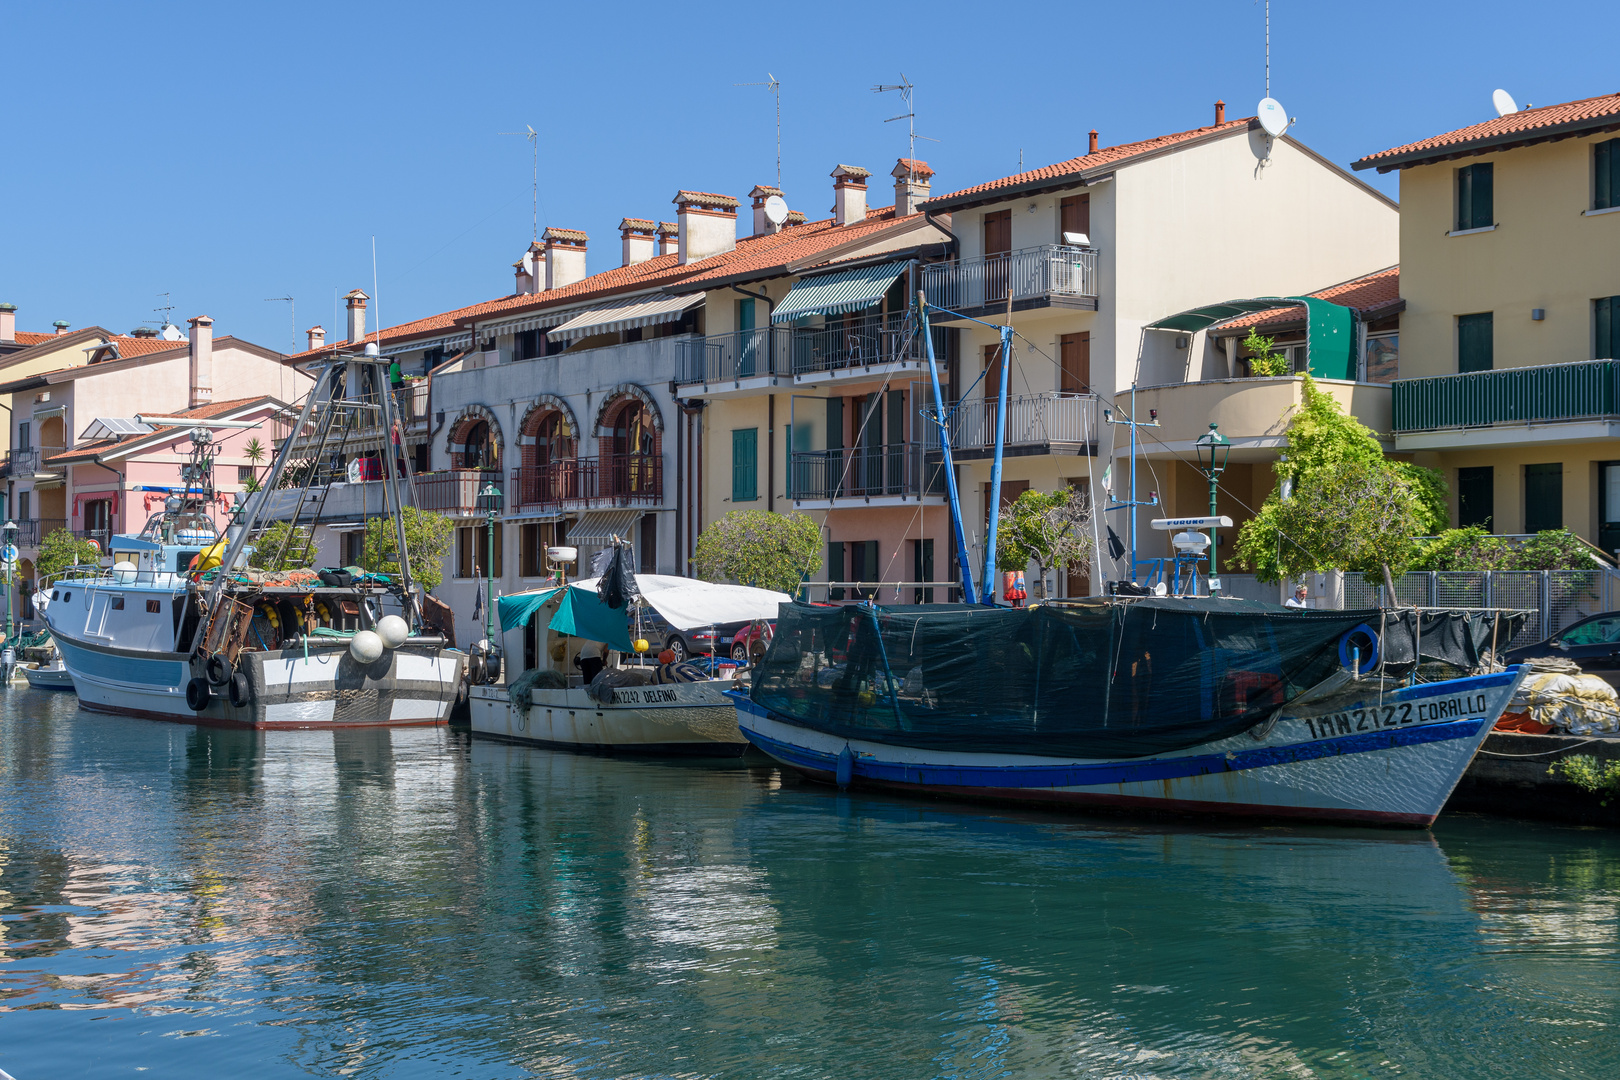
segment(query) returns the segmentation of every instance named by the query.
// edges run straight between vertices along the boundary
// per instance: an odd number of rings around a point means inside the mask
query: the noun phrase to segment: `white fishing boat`
[[[666,575],[634,574],[640,598],[627,607],[609,608],[599,596],[595,579],[503,597],[497,602],[505,656],[521,660],[507,681],[473,686],[469,693],[470,722],[474,735],[569,749],[667,755],[740,756],[748,746],[738,727],[731,678],[699,676],[694,665],[636,663],[632,634],[638,603],[648,606],[679,631],[735,622],[774,619],[781,604],[791,602],[786,594],[748,587],[716,584]],[[588,682],[576,658],[606,651],[604,669]]]
[[[72,691],[75,687],[70,673],[59,658],[48,664],[23,664],[20,669],[29,686],[38,689]]]

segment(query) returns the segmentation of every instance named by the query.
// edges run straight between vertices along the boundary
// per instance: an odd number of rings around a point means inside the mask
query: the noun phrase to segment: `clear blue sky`
[[[6,14],[0,300],[19,304],[19,329],[45,330],[57,319],[125,332],[151,318],[161,292],[171,293],[176,321],[210,313],[217,328],[281,350],[292,346],[287,306],[263,298],[294,295],[299,333],[318,321],[334,334],[334,297],[356,286],[372,291],[371,243],[376,236],[382,321],[391,324],[510,292],[511,266],[530,240],[531,150],[521,137],[498,134],[533,124],[541,133],[540,222],[589,231],[593,272],[618,264],[617,220],[626,215],[668,219],[679,187],[736,194],[775,177],[772,99],[764,87],[733,87],[774,73],[782,82],[783,185],[790,205],[817,218],[831,205],[829,170],[842,161],[874,170],[873,204],[887,203],[887,172],[906,146],[899,99],[869,90],[906,74],[917,86],[918,131],[942,141],[918,144],[942,192],[1017,171],[1082,153],[1090,127],[1109,145],[1208,124],[1218,97],[1234,116],[1249,115],[1263,91],[1263,4],[1250,0],[1146,3],[888,4],[425,4],[395,3],[15,4]],[[1494,87],[1536,105],[1620,91],[1610,3],[1366,2],[1350,5],[1281,0],[1272,3],[1272,91],[1299,121],[1292,133],[1336,163],[1490,117]],[[1397,195],[1395,176],[1367,179]]]

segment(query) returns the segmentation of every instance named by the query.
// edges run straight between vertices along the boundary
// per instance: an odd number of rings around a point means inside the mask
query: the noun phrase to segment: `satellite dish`
[[[1288,114],[1279,101],[1267,96],[1258,103],[1257,112],[1260,124],[1267,134],[1274,138],[1282,136],[1289,126]]]
[[[784,199],[780,196],[772,195],[765,200],[764,207],[764,214],[768,221],[775,225],[780,226],[787,220],[789,209]]]
[[[1520,111],[1518,106],[1510,94],[1503,89],[1495,89],[1492,95],[1492,102],[1499,117],[1511,114]]]

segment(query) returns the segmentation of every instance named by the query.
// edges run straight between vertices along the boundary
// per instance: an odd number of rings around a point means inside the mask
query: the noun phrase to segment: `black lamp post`
[[[493,647],[493,581],[494,559],[494,528],[504,503],[503,492],[490,481],[477,494],[475,504],[477,509],[485,513],[487,524],[487,559],[485,568],[486,576],[486,639]]]
[[[1217,497],[1219,478],[1227,467],[1231,446],[1230,440],[1218,431],[1217,422],[1210,422],[1209,431],[1196,440],[1201,464],[1209,481],[1210,491],[1209,513],[1212,518],[1217,516]],[[1217,529],[1212,525],[1209,570],[1210,579],[1217,579]]]
[[[5,650],[13,650],[13,611],[12,588],[17,553],[16,544],[19,533],[19,528],[15,521],[8,519],[0,529],[0,542],[3,542],[4,548],[0,555],[4,563],[5,595],[6,610],[5,623]]]

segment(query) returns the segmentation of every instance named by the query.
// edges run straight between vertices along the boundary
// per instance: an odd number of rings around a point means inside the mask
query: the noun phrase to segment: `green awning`
[[[810,315],[828,315],[863,309],[878,303],[907,266],[907,261],[895,261],[803,278],[792,287],[787,295],[771,314],[773,323],[789,322]]]
[[[1355,380],[1358,368],[1356,350],[1356,310],[1314,297],[1289,296],[1242,299],[1190,309],[1148,324],[1146,329],[1170,330],[1194,333],[1215,324],[1247,314],[1283,307],[1302,306],[1306,308],[1307,354],[1310,374],[1319,378]]]
[[[549,625],[552,630],[606,644],[611,648],[626,652],[633,651],[629,635],[628,611],[624,608],[614,609],[607,607],[593,591],[570,586]]]
[[[540,607],[556,594],[557,588],[552,588],[534,592],[528,592],[499,597],[496,601],[497,611],[502,631],[509,631],[524,625]]]

